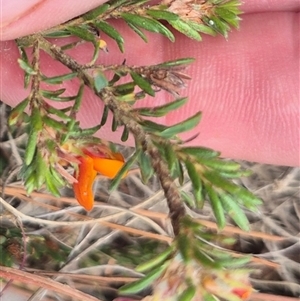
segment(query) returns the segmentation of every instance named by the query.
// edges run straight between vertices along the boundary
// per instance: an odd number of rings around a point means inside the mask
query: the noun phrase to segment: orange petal
[[[97,173],[94,169],[93,163],[93,159],[87,156],[85,157],[79,157],[80,162],[78,171],[74,173],[76,174],[74,176],[78,181],[79,182],[73,184],[73,188],[74,190],[75,196],[80,205],[84,207],[88,211],[92,209],[93,207],[94,202],[94,198],[92,190],[93,183],[97,174]]]
[[[119,171],[123,166],[124,165],[124,161],[123,157],[118,157],[123,160],[122,161],[120,160],[109,159],[103,158],[93,158],[94,168],[96,171],[109,178],[114,178]]]

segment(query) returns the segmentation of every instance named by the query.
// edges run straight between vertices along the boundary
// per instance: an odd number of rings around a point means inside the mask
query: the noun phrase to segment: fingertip
[[[65,22],[94,8],[106,2],[106,0],[77,1],[75,6],[73,0],[26,0],[11,0],[9,1],[1,1],[1,21],[0,28],[1,32],[0,36],[0,40],[11,40],[23,36],[35,33]]]

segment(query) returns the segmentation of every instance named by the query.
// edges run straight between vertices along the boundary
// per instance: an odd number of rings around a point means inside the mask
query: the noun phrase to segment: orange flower
[[[97,172],[109,178],[114,178],[124,164],[124,160],[123,156],[119,153],[113,153],[106,148],[100,146],[96,146],[92,147],[87,147],[82,150],[83,154],[82,156],[78,156],[77,158],[80,162],[78,168],[75,172],[74,176],[77,180],[77,183],[73,183],[73,187],[76,199],[78,200],[79,204],[89,211],[93,208],[94,200],[92,189],[93,183],[97,174]]]

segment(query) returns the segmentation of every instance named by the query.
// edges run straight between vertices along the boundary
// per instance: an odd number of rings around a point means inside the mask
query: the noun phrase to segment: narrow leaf
[[[119,293],[122,294],[133,294],[137,293],[151,285],[155,280],[159,278],[159,277],[165,269],[166,267],[166,265],[161,265],[152,271],[143,278],[135,282],[128,284],[125,285],[119,289]]]
[[[141,125],[142,125],[144,129],[150,132],[161,132],[167,129],[168,129],[168,127],[164,125],[150,121],[151,120],[145,120],[143,121],[142,121]]]
[[[95,25],[98,29],[106,34],[114,40],[115,40],[121,52],[124,52],[124,39],[116,29],[106,22],[102,21],[98,21],[94,23]]]
[[[18,61],[19,65],[27,74],[32,75],[36,75],[37,73],[29,64],[29,63],[19,58]]]
[[[250,229],[248,220],[244,212],[239,206],[235,200],[229,195],[224,193],[220,193],[219,196],[225,210],[228,214],[242,230],[247,231],[251,230]]]
[[[60,193],[57,186],[55,185],[55,181],[53,177],[50,172],[50,170],[46,170],[45,173],[45,178],[47,190],[53,194],[54,196],[59,197],[60,195]]]
[[[130,74],[133,80],[140,88],[141,89],[145,92],[151,96],[155,96],[155,93],[151,86],[151,84],[145,79],[140,75],[137,73],[133,71],[131,71]]]
[[[168,248],[150,260],[144,263],[138,265],[135,270],[143,273],[148,271],[158,266],[159,265],[163,264],[172,253],[174,248],[170,246]]]
[[[147,43],[148,41],[148,40],[144,33],[136,26],[129,22],[126,22],[129,27],[138,35],[142,38],[143,41]]]
[[[45,181],[45,170],[47,170],[47,166],[46,163],[43,158],[40,151],[37,151],[35,159],[36,171],[36,187],[37,189],[41,188]]]
[[[195,245],[194,247],[193,245],[193,255],[194,259],[198,261],[200,265],[203,265],[210,268],[218,269],[222,267],[219,262],[214,261],[213,259],[209,257],[206,253],[201,250],[202,246]]]
[[[211,171],[205,171],[203,175],[215,186],[220,188],[230,193],[230,194],[235,196],[239,201],[241,203],[251,210],[255,210],[257,206],[261,204],[261,200],[254,195],[250,192],[242,187],[235,184],[223,177],[217,172]]]
[[[194,62],[196,60],[193,58],[181,58],[183,59],[179,59],[165,62],[157,65],[157,67],[166,67],[164,68],[176,67],[184,65],[188,65]]]
[[[192,301],[195,295],[196,291],[196,287],[192,285],[188,286],[177,298],[177,301]]]
[[[104,110],[103,111],[101,120],[100,125],[103,126],[106,122],[108,117],[109,109],[107,106],[104,106]]]
[[[176,153],[174,150],[173,146],[171,144],[167,144],[164,146],[161,147],[164,149],[165,158],[168,165],[169,171],[172,176],[176,175],[178,171],[176,170],[178,167],[178,165],[176,164],[178,160]]]
[[[180,149],[180,153],[181,152],[188,155],[196,157],[196,158],[201,160],[205,158],[209,159],[210,158],[214,158],[220,155],[220,152],[207,148],[203,147],[183,147]]]
[[[188,131],[196,127],[199,123],[201,119],[201,112],[199,112],[197,113],[191,117],[179,123],[169,127],[163,131],[159,134],[162,137],[167,138],[171,138],[175,136],[180,133]]]
[[[121,141],[124,142],[126,142],[128,140],[129,136],[129,131],[127,127],[125,125],[123,131],[121,138]]]
[[[43,76],[42,79],[43,82],[50,84],[60,84],[67,80],[70,80],[78,76],[77,72],[73,72],[71,73],[70,73],[58,76],[52,77],[47,77]]]
[[[181,98],[177,99],[164,105],[155,107],[150,107],[138,108],[134,110],[139,114],[143,116],[156,117],[161,117],[166,115],[170,112],[179,108],[185,104],[186,104],[187,100],[187,98]]]
[[[50,91],[46,90],[40,90],[41,93],[43,97],[48,98],[53,96],[55,97],[60,95],[64,93],[66,90],[67,89],[63,88],[62,89]]]
[[[109,187],[109,191],[112,191],[116,189],[122,179],[126,175],[128,171],[131,167],[136,161],[139,155],[140,150],[136,150],[134,154],[131,155],[131,156],[125,163],[119,171],[115,177],[111,182]]]
[[[156,19],[161,19],[169,21],[175,21],[179,19],[179,16],[177,14],[164,10],[152,10],[150,9],[146,11],[147,14],[152,17]]]
[[[153,19],[152,19],[129,13],[121,13],[121,16],[126,22],[138,27],[145,29],[151,32],[159,33],[167,37],[170,41],[174,42],[175,40],[174,36],[170,30],[159,22]]]
[[[195,197],[197,208],[200,208],[200,210],[203,206],[204,201],[202,197],[202,182],[199,173],[195,167],[193,163],[188,160],[186,160],[185,163],[189,177],[190,177],[193,187],[193,193]]]
[[[96,36],[90,31],[86,28],[77,26],[70,26],[66,28],[71,34],[76,36],[86,41],[92,42],[95,43],[96,41]]]
[[[36,150],[38,139],[38,135],[37,131],[32,130],[29,134],[26,148],[24,158],[25,163],[27,166],[31,164],[33,160]]]
[[[29,101],[29,98],[26,98],[22,101],[10,112],[8,120],[8,124],[11,126],[17,123],[19,118],[20,118],[21,114],[23,114],[24,111],[28,105]]]
[[[217,224],[220,229],[222,229],[224,228],[226,224],[226,220],[224,211],[222,203],[218,196],[218,195],[215,190],[214,190],[210,184],[206,184],[208,185],[205,185],[206,191],[209,198],[209,200],[211,204],[213,212],[217,221]]]
[[[238,163],[233,161],[228,161],[217,159],[205,159],[207,158],[199,160],[200,163],[204,165],[212,168],[218,171],[231,172],[238,171],[241,167],[242,166]]]
[[[171,21],[168,21],[171,26],[178,31],[190,38],[199,41],[203,40],[202,39],[199,33],[192,27],[187,23],[184,21],[180,19],[179,19],[175,21],[169,20]]]
[[[149,157],[145,152],[141,151],[139,155],[138,166],[139,164],[140,169],[141,177],[144,184],[147,184],[149,180],[154,174],[154,170],[152,166],[151,161]]]
[[[93,20],[97,18],[99,16],[105,13],[110,7],[110,5],[106,3],[94,9],[83,15],[83,19],[86,20]]]

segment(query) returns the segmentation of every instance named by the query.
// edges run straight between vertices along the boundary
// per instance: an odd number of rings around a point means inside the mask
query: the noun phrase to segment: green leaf
[[[169,246],[168,248],[150,260],[144,263],[138,265],[135,270],[142,273],[146,272],[158,266],[159,265],[163,264],[172,253],[174,249],[172,246]]]
[[[47,98],[49,99],[49,100],[61,102],[66,102],[73,101],[77,96],[78,95],[72,96],[61,97],[59,96],[51,95],[51,94],[50,92]]]
[[[222,200],[223,207],[228,214],[242,230],[247,231],[251,230],[250,229],[248,220],[244,212],[239,206],[235,200],[229,195],[224,193],[220,193],[219,195],[221,202]]]
[[[210,167],[218,171],[230,172],[234,172],[239,170],[241,167],[242,166],[238,163],[233,161],[228,161],[217,159],[200,159],[199,162],[203,165]]]
[[[127,127],[125,125],[123,131],[121,138],[121,141],[124,142],[126,142],[128,140],[129,134],[130,133]]]
[[[151,162],[151,161],[149,157],[145,152],[141,151],[139,155],[138,166],[139,164],[140,169],[141,177],[144,184],[147,184],[149,179],[153,176],[154,172]]]
[[[64,179],[62,177],[54,168],[50,167],[50,171],[51,175],[52,176],[55,183],[57,183],[57,185],[58,187],[62,187],[66,185],[66,183]]]
[[[235,28],[237,28],[239,27],[239,23],[240,19],[241,18],[237,17],[236,13],[233,12],[223,7],[217,7],[215,11],[219,18],[223,19],[224,21]]]
[[[195,295],[196,291],[196,287],[192,285],[188,286],[177,298],[177,301],[192,301]]]
[[[68,112],[72,109],[72,107],[68,107],[63,109],[57,109],[49,105],[47,107],[47,112],[50,114],[55,115],[62,119],[63,120],[68,121],[72,120],[70,119],[72,118],[65,113]]]
[[[55,180],[55,179],[50,172],[50,170],[46,170],[45,173],[46,186],[48,191],[55,196],[58,197],[60,196],[60,193],[58,189],[57,184]]]
[[[37,150],[35,159],[36,171],[36,187],[37,189],[41,188],[45,181],[45,170],[47,170],[47,165],[42,156],[40,151],[38,151]]]
[[[155,280],[159,278],[162,273],[166,268],[166,264],[164,264],[158,267],[153,270],[143,278],[135,282],[127,284],[120,288],[119,291],[120,294],[135,294],[146,288],[152,284]]]
[[[221,259],[223,258],[219,259],[218,260],[222,266],[232,269],[239,268],[239,267],[243,267],[251,261],[252,256],[243,256],[238,258],[234,258],[231,256],[226,257],[228,258]]]
[[[202,39],[199,33],[192,27],[187,23],[184,21],[180,19],[179,19],[175,21],[170,20],[169,23],[172,27],[186,36],[192,39],[199,41],[203,40]]]
[[[202,295],[203,301],[219,301],[220,299],[209,293],[204,293],[203,297]]]
[[[71,113],[70,112],[71,116],[73,116],[78,112],[81,105],[83,94],[85,87],[85,85],[83,81],[82,80],[77,94],[74,100],[74,102]]]
[[[222,229],[224,228],[226,224],[226,220],[224,211],[222,203],[218,196],[217,192],[214,190],[210,184],[206,184],[205,187],[211,206],[219,228]]]
[[[115,117],[114,115],[113,117],[111,129],[114,133],[117,129],[119,125],[119,124],[116,118]]]
[[[201,147],[183,147],[180,149],[180,153],[181,152],[188,155],[193,156],[198,159],[202,160],[207,158],[208,159],[218,157],[220,154],[220,152],[218,152],[209,148]]]
[[[105,4],[102,5],[94,9],[83,15],[83,19],[86,20],[93,20],[97,18],[99,16],[103,14],[110,8],[110,4],[105,3]]]
[[[86,41],[92,42],[95,43],[96,41],[96,36],[90,31],[86,28],[81,26],[70,26],[66,28],[71,34],[76,36]]]
[[[104,88],[108,86],[109,83],[106,77],[103,72],[102,72],[98,70],[97,69],[96,74],[94,78],[94,83],[96,91],[99,92]]]
[[[168,129],[168,127],[164,125],[150,121],[151,120],[143,120],[141,123],[141,124],[146,131],[153,132],[158,132],[158,133],[163,131],[167,129]]]
[[[232,195],[233,195],[238,199],[239,203],[241,203],[247,207],[248,209],[253,210],[257,209],[257,206],[261,204],[261,200],[254,195],[250,192],[242,187],[235,184],[222,177],[218,172],[210,171],[206,171],[202,174],[208,180],[215,186],[220,188],[228,192]]]
[[[138,108],[133,111],[137,112],[140,115],[144,116],[155,117],[161,117],[166,115],[170,112],[179,108],[185,104],[186,104],[187,100],[187,98],[180,98],[178,99],[177,99],[164,105],[155,107],[150,107]]]
[[[53,96],[56,97],[64,93],[66,90],[67,89],[63,88],[62,89],[50,91],[46,90],[40,90],[40,94],[41,93],[43,97],[48,98]]]
[[[151,96],[155,96],[155,92],[154,91],[152,88],[150,83],[140,75],[137,73],[133,71],[131,71],[130,74],[132,78],[136,85],[138,85],[141,90],[142,90]]]
[[[196,202],[197,208],[201,209],[203,206],[204,201],[202,195],[202,183],[199,172],[198,172],[196,168],[192,162],[188,160],[186,160],[185,163],[189,177],[190,177],[193,187],[193,192]]]
[[[126,174],[133,164],[136,162],[139,155],[140,150],[136,150],[134,154],[131,155],[131,156],[125,163],[119,171],[115,177],[111,182],[109,187],[109,191],[111,191],[115,190],[118,186],[122,179]]]
[[[177,14],[164,10],[154,10],[150,9],[146,11],[147,14],[152,17],[156,19],[160,19],[169,21],[175,21],[179,19],[179,16]]]
[[[181,196],[185,203],[187,203],[187,204],[190,208],[194,208],[196,207],[195,200],[194,198],[193,198],[188,194],[184,191],[179,192],[181,193]]]
[[[32,130],[29,134],[26,148],[24,158],[25,163],[27,166],[30,165],[33,160],[36,150],[38,139],[38,135],[37,131]]]
[[[50,32],[45,32],[47,33],[43,34],[43,37],[48,38],[65,38],[71,36],[71,34],[66,30],[56,30],[58,31]]]
[[[134,14],[128,13],[121,13],[121,17],[126,21],[126,23],[134,25],[135,27],[139,27],[145,29],[150,32],[159,33],[167,37],[170,41],[174,42],[175,40],[174,36],[170,30],[159,22],[153,19],[152,19]]]
[[[182,234],[178,236],[177,235],[177,240],[178,250],[180,253],[182,258],[185,263],[189,263],[191,260],[191,252],[192,242],[187,235],[183,234]]]
[[[31,66],[30,66],[27,54],[24,48],[23,47],[19,47],[19,50],[21,55],[21,59],[29,65],[31,69]],[[27,89],[29,85],[31,77],[27,72],[25,72],[24,79],[24,88]]]
[[[24,186],[25,184],[27,194],[29,195],[35,190],[36,186],[36,173],[34,170],[33,172],[29,174],[29,172],[27,176],[26,175]]]
[[[22,101],[13,109],[12,110],[9,115],[8,119],[8,123],[10,126],[15,125],[18,121],[18,120],[23,113],[27,106],[28,106],[29,102],[29,98],[27,97]]]
[[[136,26],[131,23],[127,22],[126,22],[129,27],[137,34],[141,37],[143,41],[147,43],[148,41],[148,40],[144,33]]]
[[[101,120],[100,125],[103,126],[106,122],[108,117],[109,109],[107,106],[104,106],[104,110],[103,111]]]
[[[192,249],[194,259],[198,261],[200,265],[202,265],[211,268],[218,269],[222,268],[222,267],[219,262],[215,261],[209,256],[204,252],[201,249],[202,246],[195,245]]]
[[[213,29],[206,25],[197,23],[195,22],[190,21],[186,21],[187,24],[194,29],[199,32],[213,36],[216,36],[216,32]]]
[[[169,127],[160,133],[158,134],[162,137],[167,138],[171,138],[175,136],[180,133],[188,131],[196,127],[199,123],[201,119],[201,112],[199,112],[197,113],[191,117],[179,123]]]
[[[94,135],[101,127],[101,125],[100,124],[90,128],[84,129],[79,128],[79,123],[77,122],[73,123],[70,124],[72,124],[70,127],[69,132],[70,136],[74,138],[79,137],[88,137]],[[76,126],[75,127],[75,129],[72,129],[72,125]],[[96,137],[95,139],[97,139]]]
[[[228,32],[230,29],[229,25],[228,25],[220,20],[218,17],[211,16],[210,18],[203,16],[202,19],[206,24],[208,26],[215,30],[217,32],[224,36],[226,39],[228,35]]]
[[[98,29],[106,34],[114,40],[115,40],[119,48],[122,53],[124,52],[124,39],[116,29],[106,22],[102,21],[98,21],[94,23],[95,25]]]
[[[32,130],[38,132],[42,130],[43,129],[43,125],[41,113],[40,114],[39,108],[35,107],[32,110],[31,116],[31,120]]]
[[[123,84],[115,86],[114,85],[115,92],[114,90],[114,94],[120,95],[124,95],[129,94],[134,92],[135,84],[134,82],[130,82],[128,83]]]
[[[78,73],[76,72],[72,72],[70,73],[58,76],[51,77],[47,77],[43,76],[42,79],[43,82],[50,84],[60,84],[67,80],[70,80],[76,77],[77,77]]]
[[[171,144],[167,144],[160,147],[163,148],[166,161],[168,165],[169,171],[172,177],[177,175],[179,171],[175,170],[178,168],[178,164],[176,164],[178,161],[178,159],[173,147]]]
[[[24,60],[19,58],[17,61],[18,61],[19,65],[27,74],[32,75],[36,75],[37,73],[29,64],[28,62],[24,61]]]
[[[66,127],[64,123],[62,122],[47,116],[44,116],[43,119],[43,123],[48,126],[52,128],[57,130],[62,131],[66,130]]]
[[[188,65],[194,62],[196,60],[193,58],[183,58],[181,59],[173,60],[169,61],[156,65],[158,67],[163,67],[167,68],[176,67],[184,65]]]

